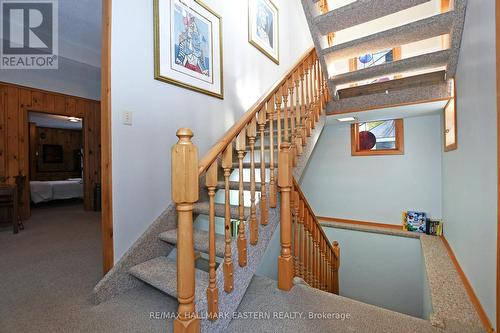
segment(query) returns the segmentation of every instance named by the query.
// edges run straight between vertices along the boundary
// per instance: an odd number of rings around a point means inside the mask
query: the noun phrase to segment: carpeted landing
[[[82,203],[71,201],[62,203],[45,205],[33,210],[32,218],[25,222],[25,230],[15,236],[10,229],[0,230],[0,333],[21,332],[161,332],[171,330],[171,324],[164,320],[150,318],[150,312],[162,311],[167,312],[176,310],[177,301],[145,285],[117,298],[98,306],[91,304],[92,289],[100,279],[102,269],[99,213],[83,211]]]

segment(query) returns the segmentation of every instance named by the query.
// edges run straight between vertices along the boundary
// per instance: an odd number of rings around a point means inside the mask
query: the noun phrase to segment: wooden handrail
[[[199,162],[199,175],[201,176],[210,166],[215,160],[235,138],[248,123],[250,123],[260,109],[264,108],[267,102],[281,87],[293,74],[297,67],[299,66],[309,57],[315,52],[315,48],[310,48],[300,58],[282,77],[282,78],[275,83],[266,94],[262,97],[242,116],[205,155]]]
[[[319,222],[319,220],[315,214],[314,213],[312,209],[300,187],[297,181],[293,177],[293,183],[295,190],[296,190],[306,206],[307,210],[311,213],[313,217],[313,221],[316,223],[321,234],[324,239],[328,240],[328,238],[325,233]],[[331,249],[334,254],[336,259],[338,259],[338,258],[334,250],[333,244],[328,241],[329,248]]]

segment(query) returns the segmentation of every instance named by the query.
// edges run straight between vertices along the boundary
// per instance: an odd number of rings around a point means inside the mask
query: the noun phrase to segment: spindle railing
[[[293,239],[294,276],[300,277],[313,287],[332,293],[339,294],[339,287],[338,272],[340,265],[340,249],[338,244],[335,240],[332,245],[321,226],[318,219],[313,212],[306,198],[295,179],[292,179],[292,184],[291,209],[292,213]]]
[[[307,203],[302,195],[296,200],[298,191],[292,180],[292,169],[306,144],[324,109],[328,96],[326,78],[321,70],[316,52],[312,48],[237,122],[225,134],[198,163],[197,149],[191,140],[193,133],[188,129],[180,129],[177,133],[179,141],[172,149],[172,196],[178,210],[177,285],[179,308],[179,316],[174,322],[174,332],[195,332],[200,330],[200,318],[196,315],[195,294],[195,268],[193,234],[193,208],[199,197],[199,179],[204,179],[209,199],[209,278],[207,291],[208,319],[217,320],[219,292],[216,285],[215,204],[214,199],[220,174],[225,194],[224,225],[224,259],[222,264],[224,280],[224,293],[231,293],[238,282],[238,269],[233,266],[232,253],[236,250],[238,254],[238,265],[244,268],[247,264],[247,254],[246,223],[244,201],[244,190],[250,188],[249,241],[251,247],[259,242],[259,223],[263,226],[268,225],[268,211],[277,207],[279,186],[281,209],[281,251],[278,261],[280,290],[289,290],[293,285],[293,276],[301,276],[315,287],[334,292],[332,263],[337,256],[329,252],[330,245],[309,217],[309,225],[295,217],[306,212],[298,210],[290,203]],[[237,183],[238,199],[238,227],[236,249],[232,249],[230,191],[236,187],[229,180],[231,173],[235,168],[239,171],[239,178]],[[302,240],[310,254],[307,258],[300,254],[305,249],[292,240],[292,236]],[[245,187],[243,169],[250,169],[250,186]],[[260,218],[257,222],[257,202],[256,192],[260,192]],[[246,154],[250,154],[250,164],[242,162]],[[260,167],[255,161],[256,150],[260,155]],[[302,224],[303,234],[292,230]],[[260,172],[260,185],[256,179],[256,172]],[[312,211],[307,210],[307,216],[313,216]],[[269,181],[265,180],[269,171]],[[319,265],[310,266],[317,261]]]

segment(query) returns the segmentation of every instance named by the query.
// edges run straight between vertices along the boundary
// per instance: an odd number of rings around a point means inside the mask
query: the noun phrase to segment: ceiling
[[[102,0],[64,0],[62,1],[57,1],[58,11],[58,31],[59,57],[65,58],[75,62],[98,68],[100,68],[101,40]],[[40,33],[47,34],[50,32],[42,30]]]
[[[100,67],[101,33],[102,0],[66,0],[62,1],[58,1],[59,11],[59,41],[60,55],[67,58],[96,67]]]
[[[36,123],[38,127],[44,127],[64,129],[78,130],[82,130],[82,121],[78,122],[70,122],[66,116],[64,116],[49,114],[30,112],[29,115],[29,122]]]
[[[423,103],[379,109],[348,113],[344,113],[336,115],[329,115],[327,118],[326,124],[332,126],[338,126],[346,123],[341,123],[336,119],[354,116],[357,120],[353,122],[363,122],[381,120],[396,119],[407,118],[441,113],[447,103],[447,99],[443,101],[440,101]]]

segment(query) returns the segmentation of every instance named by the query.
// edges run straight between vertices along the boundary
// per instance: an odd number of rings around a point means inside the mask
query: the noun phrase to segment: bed
[[[83,198],[83,182],[81,178],[73,178],[68,180],[56,181],[30,181],[31,197],[31,201],[37,204],[37,203],[46,202],[54,200],[68,199],[75,198]]]

